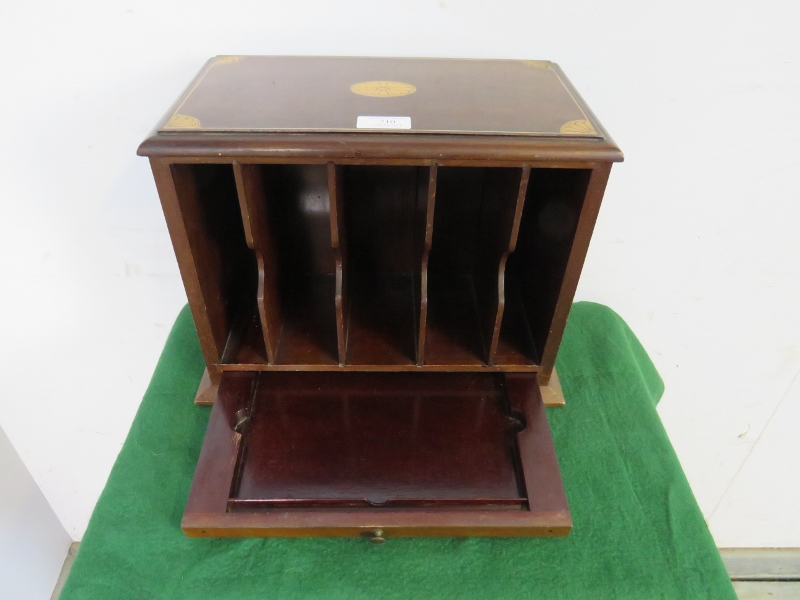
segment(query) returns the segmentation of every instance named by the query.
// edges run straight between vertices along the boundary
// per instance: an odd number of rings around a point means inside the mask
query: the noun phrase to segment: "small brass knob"
[[[383,529],[377,529],[372,532],[372,536],[369,541],[374,544],[382,544],[386,541],[384,535]]]

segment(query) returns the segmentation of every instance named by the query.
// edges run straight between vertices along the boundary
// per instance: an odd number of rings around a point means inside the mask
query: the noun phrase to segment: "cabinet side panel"
[[[566,244],[565,251],[552,254],[549,261],[538,261],[537,265],[543,270],[535,279],[539,282],[546,282],[545,294],[538,295],[538,304],[529,303],[527,307],[532,322],[531,326],[538,345],[542,350],[540,379],[545,383],[552,372],[578,282],[611,169],[611,163],[602,163],[589,170],[580,170],[583,174],[574,179],[572,184],[564,186],[574,194],[575,208],[579,215],[571,242]],[[542,204],[538,211],[537,222],[547,229],[558,232],[560,219],[556,208],[547,208],[547,204]]]
[[[220,362],[227,334],[225,314],[218,297],[211,296],[207,299],[203,291],[197,257],[193,255],[188,229],[185,219],[190,218],[192,207],[184,208],[179,200],[179,196],[168,160],[150,159],[151,167],[175,253],[202,349],[210,375],[213,379],[217,372],[214,366]]]
[[[172,199],[179,208],[181,228],[178,234],[183,236],[193,261],[193,270],[198,284],[218,355],[223,355],[232,330],[238,330],[255,307],[257,272],[254,255],[247,246],[239,205],[233,169],[230,164],[207,164],[201,165],[173,164],[168,167],[172,183],[166,197],[168,202]]]

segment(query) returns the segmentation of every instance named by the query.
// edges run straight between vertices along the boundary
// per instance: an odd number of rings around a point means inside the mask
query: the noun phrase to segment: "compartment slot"
[[[506,272],[506,285],[507,307],[500,332],[496,361],[500,365],[527,365],[539,362],[550,332],[556,306],[573,244],[591,173],[591,169],[572,169],[542,168],[532,170],[521,219],[518,241],[514,253],[509,257]]]
[[[428,326],[425,355],[425,365],[469,365],[478,366],[485,363],[485,351],[481,334],[479,314],[475,289],[475,281],[472,275],[451,275],[438,277],[434,273],[428,287],[429,298]]]
[[[493,366],[497,363],[496,358],[499,342],[503,317],[506,305],[506,285],[505,274],[508,257],[515,249],[518,237],[520,224],[531,168],[526,166],[512,173],[505,171],[496,174],[493,186],[487,186],[484,203],[485,218],[495,217],[491,222],[497,224],[494,233],[487,243],[489,248],[488,257],[498,256],[496,309],[489,348],[488,364]],[[489,263],[489,270],[493,269],[493,263]],[[491,306],[491,299],[484,305]],[[487,320],[492,317],[488,313]]]
[[[521,192],[527,183],[527,170],[516,168],[438,167],[436,205],[428,273],[428,314],[425,353],[425,365],[450,365],[473,366],[491,364],[504,304],[502,277],[506,257],[516,238],[518,217],[524,197]]]
[[[240,332],[254,314],[257,283],[257,271],[254,257],[248,246],[239,210],[237,191],[233,168],[230,164],[172,164],[170,170],[183,222],[202,301],[192,309],[206,311],[217,353],[221,361],[236,360],[233,356],[241,350],[245,355],[261,362],[267,361],[263,338],[244,339]]]
[[[494,365],[509,366],[532,365],[538,364],[540,353],[533,339],[528,314],[521,291],[517,266],[512,260],[513,254],[509,259],[505,279],[505,308],[503,314],[494,361]]]
[[[421,185],[420,180],[429,181],[428,167],[382,166],[336,166],[341,172],[341,208],[344,236],[340,233],[340,244],[343,248],[342,288],[344,292],[342,318],[346,329],[346,365],[412,365],[416,363],[420,301],[419,283],[423,245],[418,240],[425,232],[417,231],[425,220],[419,216],[421,207],[427,207],[427,185]]]
[[[270,364],[281,365],[330,365],[338,362],[335,306],[335,254],[331,238],[331,215],[327,166],[323,165],[264,165],[238,165],[238,174],[242,215],[249,243],[254,252],[258,268],[258,297],[259,321]]]

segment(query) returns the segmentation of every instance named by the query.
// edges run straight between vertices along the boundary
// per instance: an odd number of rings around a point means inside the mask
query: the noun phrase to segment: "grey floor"
[[[721,549],[721,554],[738,596],[740,600],[800,600],[800,548],[796,549]],[[76,542],[71,545],[51,600],[58,600],[60,593],[73,562],[80,543]]]
[[[770,599],[777,600],[800,599],[800,549],[722,549],[721,554],[738,596],[740,600]]]
[[[67,577],[71,568],[75,556],[78,550],[80,543],[78,542],[73,542],[70,547],[66,558],[53,592],[51,596],[51,600],[58,600]]]

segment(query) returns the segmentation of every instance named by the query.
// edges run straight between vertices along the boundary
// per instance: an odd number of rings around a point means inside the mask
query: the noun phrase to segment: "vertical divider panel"
[[[269,365],[275,364],[281,324],[281,309],[279,300],[277,255],[274,241],[270,235],[268,211],[264,182],[257,165],[244,165],[235,161],[233,167],[247,245],[255,252],[258,270],[257,303]]]
[[[496,297],[483,304],[489,309],[484,312],[484,326],[485,336],[488,343],[487,361],[489,366],[494,366],[505,304],[505,268],[508,256],[515,250],[531,167],[526,165],[521,169],[492,169],[484,185],[483,215],[496,214],[496,229],[485,231],[484,239],[485,257],[490,260],[489,273],[496,274]],[[487,218],[481,222],[490,222]]]
[[[424,354],[427,325],[428,299],[428,268],[429,256],[432,244],[433,225],[435,205],[437,174],[438,165],[434,163],[428,168],[427,177],[420,177],[418,181],[417,204],[417,215],[419,222],[415,232],[421,233],[419,246],[421,251],[419,279],[415,284],[419,292],[419,331],[417,339],[417,364],[421,367],[424,363]]]
[[[338,355],[340,367],[346,363],[348,323],[349,319],[349,301],[346,277],[346,237],[344,215],[343,173],[341,168],[330,161],[327,166],[330,204],[331,241],[335,257],[335,301]]]

